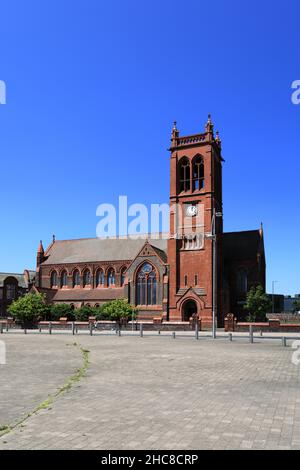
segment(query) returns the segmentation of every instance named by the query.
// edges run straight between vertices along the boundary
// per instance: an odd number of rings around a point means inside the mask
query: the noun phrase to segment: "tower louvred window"
[[[179,188],[180,192],[185,192],[190,190],[190,164],[189,160],[185,157],[184,156],[179,163]]]
[[[193,165],[193,191],[195,191],[200,190],[204,188],[204,165],[202,157],[199,155],[194,158]]]

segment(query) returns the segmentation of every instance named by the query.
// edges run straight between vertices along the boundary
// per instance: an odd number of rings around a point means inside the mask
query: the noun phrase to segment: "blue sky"
[[[52,0],[23,2],[12,0],[1,3],[1,48],[0,77],[7,85],[7,105],[0,105],[0,192],[1,202],[0,271],[22,271],[25,267],[34,268],[36,249],[41,238],[47,246],[54,232],[59,239],[96,236],[96,206],[103,202],[116,203],[119,194],[126,194],[130,203],[139,202],[147,204],[168,202],[169,189],[169,156],[167,151],[172,123],[176,118],[181,134],[202,132],[209,112],[220,132],[225,160],[223,171],[224,221],[226,231],[254,229],[264,222],[269,292],[272,280],[279,281],[275,290],[288,294],[300,292],[299,271],[300,258],[299,247],[300,220],[299,215],[299,135],[300,107],[291,103],[291,82],[300,78],[298,45],[300,5],[295,1],[278,2],[264,1],[153,1]]]

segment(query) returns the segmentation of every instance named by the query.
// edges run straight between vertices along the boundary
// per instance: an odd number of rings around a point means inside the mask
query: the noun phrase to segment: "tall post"
[[[272,281],[272,312],[274,315],[275,311],[275,283],[279,282],[275,280],[276,281]]]
[[[212,300],[212,338],[215,339],[216,337],[216,321],[215,323],[216,317],[216,270],[217,272],[216,265],[216,238],[215,219],[216,215],[215,214],[215,208],[213,209],[212,226],[212,240],[213,258],[212,262],[213,266],[213,273]]]
[[[199,338],[199,331],[198,318],[196,318],[195,329],[195,339],[198,340]]]
[[[252,344],[254,342],[253,335],[253,325],[250,325],[249,328],[249,342]]]

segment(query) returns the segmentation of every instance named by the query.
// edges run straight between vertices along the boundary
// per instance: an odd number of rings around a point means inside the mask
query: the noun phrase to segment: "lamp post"
[[[212,290],[212,338],[215,339],[216,337],[216,320],[217,298],[217,245],[216,222],[216,217],[222,217],[222,212],[216,212],[214,207],[211,223],[211,233],[205,236],[212,241],[212,265],[213,269],[212,278],[213,283]]]
[[[280,282],[278,281],[274,280],[276,281],[272,281],[272,313],[274,314],[275,309],[274,294],[275,287],[275,283]]]

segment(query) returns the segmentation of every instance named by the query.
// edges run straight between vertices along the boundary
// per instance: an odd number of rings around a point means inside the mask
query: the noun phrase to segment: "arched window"
[[[76,269],[73,274],[73,287],[81,286],[80,285],[80,274],[78,270]]]
[[[61,274],[61,287],[67,287],[67,272],[64,270]]]
[[[57,273],[56,271],[52,271],[50,280],[50,284],[51,288],[54,287],[58,286],[57,285]]]
[[[121,286],[123,286],[125,281],[125,273],[127,268],[125,267],[123,267],[121,271],[120,282]]]
[[[97,287],[104,286],[104,273],[102,269],[99,269],[96,274],[96,285]]]
[[[7,300],[11,301],[17,298],[18,294],[18,280],[17,282],[16,278],[10,278],[12,277],[5,279],[4,288],[5,293],[4,295],[6,299]]]
[[[243,269],[242,269],[237,272],[237,290],[238,294],[246,294],[248,291],[248,278],[247,271]]]
[[[113,268],[110,268],[107,274],[107,283],[108,287],[114,286],[115,284],[115,272]]]
[[[179,165],[179,185],[180,183],[179,191],[181,192],[185,192],[190,190],[190,165],[189,160],[185,157],[180,160]]]
[[[194,158],[193,163],[193,191],[200,190],[204,188],[204,165],[202,157],[199,155]]]
[[[139,270],[137,274],[136,289],[136,305],[156,305],[157,301],[157,283],[156,274],[152,266],[148,263],[144,263]]]
[[[83,274],[83,287],[85,287],[91,284],[91,277],[90,270],[88,269],[86,269]]]

